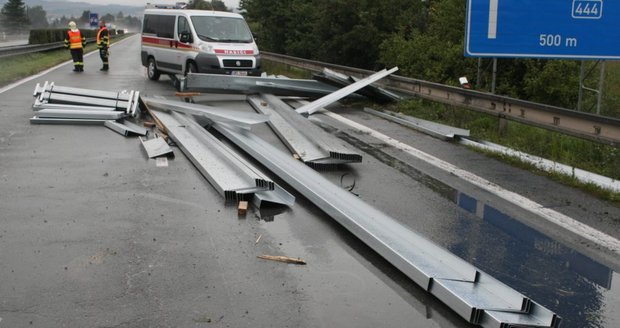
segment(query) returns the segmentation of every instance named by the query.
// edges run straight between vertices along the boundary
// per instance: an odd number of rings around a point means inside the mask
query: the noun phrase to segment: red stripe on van
[[[254,54],[254,51],[250,49],[251,50],[230,50],[220,49],[216,49],[213,51],[217,54],[236,55],[250,55]]]
[[[194,49],[191,45],[179,42],[175,40],[171,39],[160,38],[154,37],[142,36],[142,43],[144,44],[148,44],[157,46],[161,46],[173,48],[190,49]]]

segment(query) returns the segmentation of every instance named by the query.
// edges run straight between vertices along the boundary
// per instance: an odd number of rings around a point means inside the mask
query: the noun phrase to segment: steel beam
[[[99,119],[83,119],[61,118],[40,118],[36,116],[32,116],[29,120],[31,124],[57,124],[62,125],[66,124],[83,125],[104,125],[107,120]]]
[[[223,110],[215,107],[203,105],[187,103],[176,100],[170,100],[148,97],[141,97],[142,101],[149,107],[162,110],[169,111],[169,110],[184,113],[188,113],[194,115],[203,116],[212,121],[234,123],[239,126],[249,129],[253,125],[267,122],[270,117],[261,114],[230,110]]]
[[[364,108],[365,112],[384,118],[391,121],[435,137],[444,140],[451,140],[458,136],[469,136],[470,134],[469,130],[462,129],[449,126],[408,116],[386,110],[380,111],[368,108]]]
[[[250,94],[267,93],[279,95],[310,97],[320,97],[331,93],[338,90],[334,87],[315,80],[293,79],[270,77],[234,76],[230,75],[212,74],[193,73],[187,75],[181,82],[181,90],[219,93],[235,93]]]
[[[191,118],[179,113],[173,112],[168,114],[161,111],[151,111],[165,126],[170,136],[177,144],[183,152],[217,191],[229,201],[251,200],[255,206],[259,207],[263,204],[270,203],[292,206],[294,202],[294,197],[245,160],[231,150],[209,133]]]
[[[249,96],[248,100],[255,109],[262,112],[270,117],[270,121],[268,123],[283,141],[294,153],[298,154],[303,161],[309,165],[317,166],[361,162],[363,157],[357,152],[348,147],[339,139],[326,132],[301,115],[297,113],[288,105],[276,96],[267,94],[263,94],[259,96]]]
[[[360,89],[389,75],[398,70],[399,68],[395,67],[389,70],[384,69],[367,77],[325,96],[295,110],[299,113],[310,115],[324,107],[337,101]]]
[[[334,86],[338,88],[341,88],[356,82],[360,80],[356,77],[350,76],[336,72],[325,67],[322,72],[313,76],[314,79]],[[369,85],[355,92],[366,97],[376,102],[381,103],[397,102],[403,99],[402,97],[396,94],[378,86]]]
[[[488,276],[460,258],[416,233],[364,202],[359,198],[332,183],[313,170],[298,162],[248,131],[215,123],[213,127],[289,184],[418,284],[447,304],[465,319],[472,323],[481,324],[487,328],[495,327],[496,322],[500,328],[541,323],[540,327],[556,327],[560,319],[550,311],[536,304],[511,288]]]
[[[74,110],[52,109],[42,109],[36,112],[36,114],[39,118],[56,118],[79,119],[87,119],[110,120],[116,120],[122,118],[125,114],[124,112],[114,111],[105,111],[83,110]]]
[[[131,103],[126,101],[122,101],[109,99],[94,98],[82,96],[75,95],[59,94],[45,92],[41,94],[41,101],[46,101],[50,103],[62,104],[91,106],[112,107],[121,110],[126,111],[130,107]]]

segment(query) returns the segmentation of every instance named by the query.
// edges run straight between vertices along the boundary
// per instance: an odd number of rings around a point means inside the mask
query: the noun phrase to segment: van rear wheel
[[[150,57],[148,61],[147,71],[147,75],[150,80],[157,81],[160,77],[160,73],[156,66],[156,64],[154,58]]]

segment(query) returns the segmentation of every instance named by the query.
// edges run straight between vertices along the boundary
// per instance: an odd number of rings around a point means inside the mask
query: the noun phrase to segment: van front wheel
[[[190,73],[198,73],[198,69],[195,63],[191,62],[188,62],[186,66],[185,76],[186,75]]]
[[[156,64],[154,58],[150,57],[148,61],[147,71],[147,75],[150,80],[157,81],[160,77],[160,73],[156,66]]]

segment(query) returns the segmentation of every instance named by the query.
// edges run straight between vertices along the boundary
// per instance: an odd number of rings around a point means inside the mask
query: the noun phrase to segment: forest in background
[[[450,85],[459,85],[458,78],[465,75],[477,90],[490,91],[492,59],[482,59],[481,79],[477,81],[479,60],[464,56],[464,43],[466,12],[466,0],[384,0],[380,1],[360,0],[240,0],[240,7],[257,38],[261,50],[354,67],[372,70],[399,66],[399,75]],[[579,76],[581,61],[544,59],[499,59],[495,93],[525,100],[576,110],[579,90]],[[617,106],[620,99],[620,67],[617,62],[607,62],[604,94],[601,110],[602,115],[620,117],[620,110]],[[598,81],[598,66],[596,61],[587,61],[586,65],[595,73],[585,80],[585,85],[596,88]],[[596,96],[586,92],[582,109],[591,112],[595,112]]]

